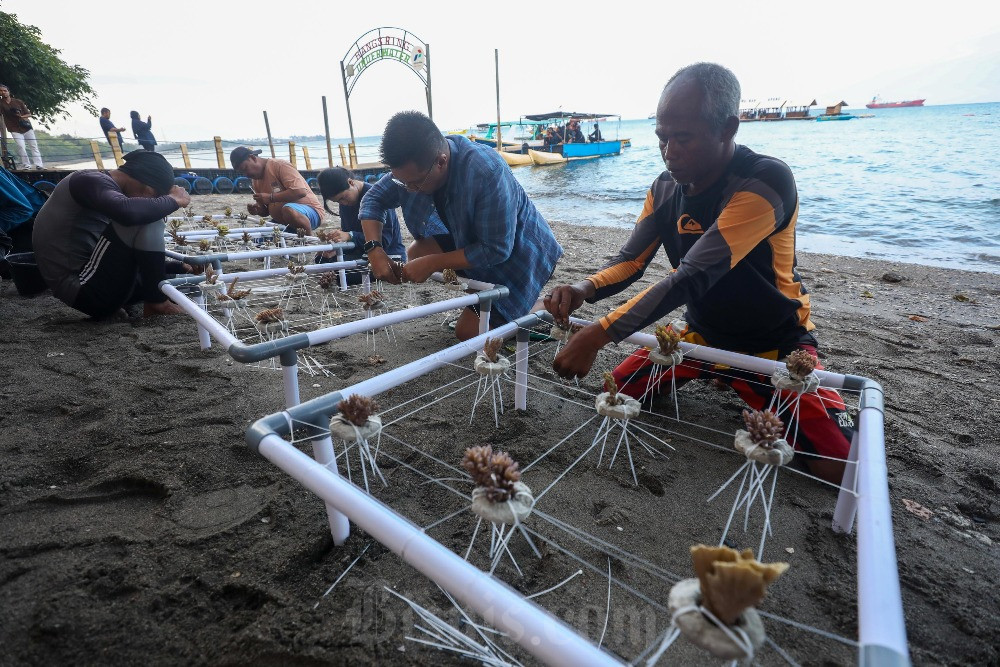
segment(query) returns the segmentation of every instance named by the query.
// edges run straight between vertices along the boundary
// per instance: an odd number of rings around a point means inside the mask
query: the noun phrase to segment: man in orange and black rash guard
[[[683,305],[687,305],[685,341],[777,359],[801,348],[816,356],[809,297],[796,271],[795,241],[798,201],[794,178],[785,163],[735,144],[740,85],[731,71],[715,64],[698,63],[679,70],[665,86],[658,105],[656,130],[667,169],[650,187],[643,210],[629,240],[609,264],[579,284],[556,287],[545,300],[547,310],[562,320],[585,301],[594,302],[621,292],[643,275],[661,245],[675,271],[573,336],[554,361],[554,369],[565,378],[588,374],[599,350],[609,342],[619,342]],[[803,394],[799,409],[799,426],[794,442],[813,474],[839,484],[849,448],[853,425],[838,393],[822,388],[817,393]],[[754,410],[767,408],[774,390],[766,376],[729,369],[722,375],[713,374],[713,364],[687,360],[652,382],[661,387],[701,377],[715,377],[731,385]],[[613,372],[621,392],[637,397],[644,395],[654,368],[643,348],[632,355]]]

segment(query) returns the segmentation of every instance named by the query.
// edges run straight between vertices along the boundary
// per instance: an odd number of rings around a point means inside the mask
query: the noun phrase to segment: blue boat
[[[619,155],[625,146],[630,145],[630,140],[617,138],[610,140],[603,139],[604,130],[602,126],[601,131],[602,137],[600,141],[566,142],[538,147],[532,146],[529,152],[535,164],[553,164],[570,160],[594,158]],[[601,122],[614,121],[615,127],[614,133],[617,137],[620,126],[620,114],[611,114],[557,111],[543,114],[524,115],[522,121],[556,126],[557,133],[564,135],[565,130],[563,123],[570,120],[585,121]]]

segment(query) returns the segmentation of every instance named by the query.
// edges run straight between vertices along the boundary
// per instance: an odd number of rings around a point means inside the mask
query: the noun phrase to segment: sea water
[[[873,117],[831,122],[799,121],[741,123],[736,140],[754,151],[781,159],[791,167],[801,200],[796,239],[801,250],[1000,273],[1000,103],[851,111]],[[608,227],[624,241],[641,211],[650,184],[664,169],[651,119],[600,123],[604,138],[631,138],[631,146],[616,156],[545,167],[525,166],[512,169],[515,175],[547,220],[579,225]],[[357,137],[357,150],[360,162],[378,161],[379,136]],[[326,165],[326,142],[306,142],[316,163]],[[214,151],[206,151],[206,166],[214,164]],[[346,144],[349,139],[334,139],[333,144]],[[591,123],[584,123],[584,133],[592,131]],[[167,156],[177,164],[180,156]]]
[[[831,122],[799,121],[741,123],[736,140],[755,151],[781,159],[793,170],[800,199],[797,239],[800,250],[994,272],[1000,272],[1000,103],[877,110],[854,110],[873,117]],[[514,173],[547,220],[623,229],[622,240],[641,212],[649,185],[664,169],[654,130],[654,120],[621,121],[620,137],[630,137],[632,145],[619,156],[572,162],[560,166],[514,168]],[[614,137],[615,122],[601,124],[605,139]]]

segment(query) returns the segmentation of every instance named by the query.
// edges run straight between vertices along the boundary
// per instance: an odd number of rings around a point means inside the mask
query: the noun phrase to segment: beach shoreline
[[[321,501],[246,447],[242,438],[248,424],[280,408],[280,382],[232,360],[217,346],[202,352],[188,317],[92,322],[45,294],[30,299],[18,296],[11,281],[1,282],[4,410],[0,422],[0,606],[6,611],[0,645],[9,664],[127,664],[152,661],[157,664],[460,664],[457,658],[405,641],[415,618],[381,589],[428,585],[393,555],[375,544],[327,598],[322,594],[372,540],[359,533],[342,548],[332,546]],[[996,435],[1000,404],[1000,275],[831,255],[799,253],[799,270],[810,294],[822,361],[828,370],[874,378],[885,390],[887,459],[894,530],[911,655],[915,664],[989,664],[999,661],[1000,611],[995,593],[1000,535],[1000,444]],[[776,544],[788,548],[799,591],[774,590],[790,614],[819,615],[848,637],[855,626],[854,537],[833,536],[829,525],[836,492],[793,483],[789,486],[796,525],[782,525]],[[682,534],[697,534],[698,517],[672,516],[668,507],[704,504],[672,464],[700,460],[680,453],[646,470],[650,479],[638,489],[588,471],[575,500],[592,506],[594,530],[618,528],[652,553],[687,549],[680,539],[656,546],[657,533],[641,517],[675,517]],[[336,378],[300,379],[304,401],[452,344],[451,334],[433,317],[396,328],[401,345],[382,353],[387,363],[364,363],[364,337],[336,346]],[[628,230],[552,223],[565,252],[548,287],[583,279],[621,246]],[[567,417],[529,412],[513,416],[495,437],[509,446],[565,424]],[[599,577],[575,611],[564,609],[563,619],[585,629],[605,616]],[[668,271],[662,254],[627,294],[580,309],[583,318],[597,318]],[[632,637],[627,617],[615,614],[616,647],[629,652],[653,640],[643,622]],[[248,197],[211,195],[192,199],[196,216],[244,206]],[[735,397],[702,386],[693,389],[730,421],[740,409]],[[388,501],[420,515],[422,490],[389,491]],[[524,587],[538,590],[557,570],[558,558],[527,573]],[[853,648],[806,655],[812,663],[853,661]],[[448,434],[454,417],[439,410],[420,424]],[[592,620],[581,609],[589,604],[599,610]]]

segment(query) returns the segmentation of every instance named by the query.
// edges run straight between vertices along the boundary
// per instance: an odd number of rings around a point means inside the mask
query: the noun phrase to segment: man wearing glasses
[[[475,280],[507,286],[510,297],[498,300],[493,307],[492,328],[513,320],[530,312],[563,251],[549,227],[496,151],[457,135],[444,136],[431,119],[418,111],[397,112],[388,122],[381,141],[381,158],[392,172],[378,181],[362,199],[360,213],[371,270],[378,278],[392,283],[426,281],[431,274],[448,268]],[[402,206],[404,221],[415,240],[407,250],[408,262],[400,267],[389,260],[379,241],[384,212]],[[478,312],[469,307],[460,315],[455,328],[457,339],[466,340],[479,334]]]

